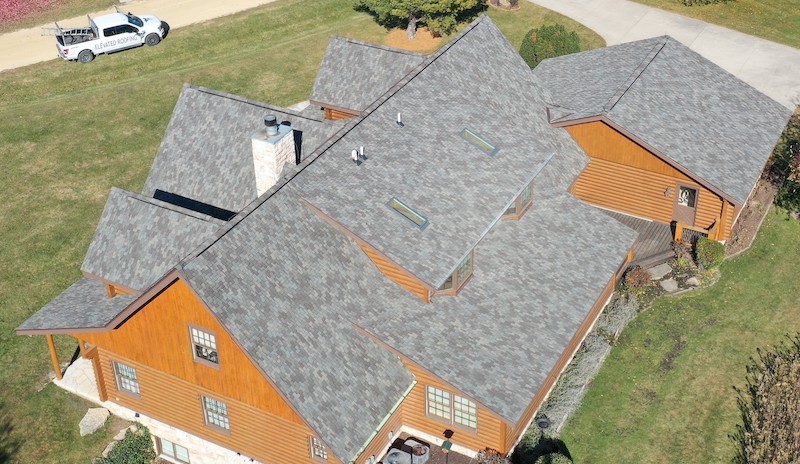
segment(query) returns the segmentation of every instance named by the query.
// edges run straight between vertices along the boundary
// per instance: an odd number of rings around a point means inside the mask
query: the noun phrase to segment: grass
[[[785,44],[800,49],[800,0],[737,0],[726,3],[707,5],[684,6],[680,0],[633,0],[639,3],[673,12],[776,42]]]
[[[783,210],[772,208],[751,250],[721,265],[722,278],[715,286],[680,296],[657,299],[652,309],[639,315],[626,330],[590,387],[581,406],[561,434],[577,463],[623,462],[628,463],[730,463],[735,449],[727,435],[735,431],[739,417],[733,385],[744,387],[745,367],[758,347],[771,346],[781,341],[787,330],[800,330],[800,281],[796,277],[800,272],[800,222],[789,219]]]
[[[139,192],[146,177],[183,84],[189,82],[285,106],[307,98],[330,34],[338,34],[380,43],[387,32],[366,15],[352,11],[349,0],[310,2],[287,0],[195,26],[174,30],[162,44],[99,57],[90,66],[56,60],[0,73],[0,195],[0,334],[0,450],[19,447],[10,462],[37,463],[87,462],[99,454],[118,428],[113,424],[91,436],[79,438],[77,424],[89,404],[51,385],[36,393],[51,366],[44,337],[16,337],[14,328],[80,277],[80,266],[112,185]],[[520,12],[488,12],[517,45],[525,31],[548,20],[572,24],[586,40],[585,47],[603,46],[600,37],[553,13],[525,2]],[[55,339],[61,360],[69,359],[76,347],[74,339],[60,335]],[[12,431],[3,433],[6,420]]]
[[[118,2],[111,0],[61,0],[53,2],[54,6],[42,11],[36,11],[17,21],[0,23],[0,34],[20,29],[32,27],[40,25],[108,9],[110,11],[111,7]],[[61,26],[79,26],[84,24],[74,24],[68,23]],[[17,3],[24,5],[26,0],[21,0]]]

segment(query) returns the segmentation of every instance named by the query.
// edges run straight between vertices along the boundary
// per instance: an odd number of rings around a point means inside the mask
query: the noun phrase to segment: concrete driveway
[[[585,25],[599,34],[611,45],[664,35],[670,35],[714,63],[791,109],[800,104],[800,50],[794,48],[686,17],[625,0],[529,0],[537,4],[565,15]]]
[[[122,8],[135,14],[154,14],[169,24],[172,30],[185,26],[228,15],[268,3],[275,0],[230,0],[226,1],[212,0],[137,0],[123,3]],[[54,26],[50,23],[40,26],[0,35],[0,71],[19,67],[58,58],[54,37],[41,35],[41,26]],[[85,26],[89,22],[84,14],[83,16],[58,21],[60,26]],[[90,14],[94,16],[111,13],[116,10],[110,9]]]

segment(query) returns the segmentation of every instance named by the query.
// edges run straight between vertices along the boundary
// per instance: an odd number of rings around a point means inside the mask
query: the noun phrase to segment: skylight
[[[424,230],[428,224],[428,219],[397,198],[392,197],[387,203],[388,206],[418,227],[420,230]]]
[[[478,148],[482,151],[487,155],[492,157],[496,155],[499,150],[496,146],[487,140],[483,137],[474,132],[466,128],[461,131],[460,136]]]

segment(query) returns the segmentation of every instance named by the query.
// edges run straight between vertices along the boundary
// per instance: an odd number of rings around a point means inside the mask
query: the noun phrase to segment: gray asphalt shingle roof
[[[330,40],[321,64],[309,99],[313,102],[324,103],[360,112],[365,109],[397,81],[425,60],[426,56],[419,54],[347,38],[334,36]]]
[[[661,37],[545,60],[533,71],[538,81],[546,87],[560,122],[602,114],[629,132],[723,192],[740,204],[744,203],[770,155],[775,144],[791,114],[789,110],[672,38]]]
[[[78,328],[82,329],[104,327],[136,298],[136,295],[119,295],[113,298],[108,298],[104,283],[87,277],[83,277],[64,291],[20,325],[16,330],[45,330]]]
[[[551,128],[546,119],[543,101],[534,88],[533,76],[523,60],[489,19],[485,18],[440,51],[404,80],[405,85],[395,90],[349,132],[334,144],[306,175],[308,201],[416,276],[434,287],[440,286],[530,180],[536,171],[550,156],[566,147],[578,149],[565,130]],[[398,198],[430,220],[426,229],[420,230],[385,205],[393,197]],[[460,135],[466,127],[497,145],[497,155],[489,156]],[[352,149],[363,145],[368,161],[357,167],[348,158]],[[402,113],[403,127],[396,125],[397,112]]]
[[[263,117],[268,114],[275,114],[279,122],[289,121],[294,129],[302,131],[302,151],[304,155],[312,151],[341,127],[341,123],[323,120],[321,112],[316,120],[304,114],[233,95],[186,84],[176,104],[173,114],[143,190],[144,195],[153,196],[156,189],[176,194],[220,208],[237,212],[257,197],[250,135],[264,127]]]
[[[154,283],[197,246],[210,236],[224,222],[168,203],[113,187],[80,270],[130,289],[142,291]]]
[[[531,90],[528,69],[486,17],[466,32],[447,52],[456,58],[438,57],[393,96],[358,123],[290,181],[262,197],[201,252],[184,263],[181,271],[195,290],[264,369],[299,412],[342,459],[351,459],[410,383],[411,376],[396,356],[375,346],[353,327],[360,326],[511,421],[518,420],[633,243],[635,232],[564,192],[588,161],[564,130],[550,127],[544,119],[544,101],[517,96],[536,108],[524,110],[535,122],[521,120],[519,132],[484,122],[492,116],[509,121],[501,106],[510,100],[500,85],[472,89],[455,74],[456,63],[492,48],[497,60],[517,59],[509,68],[493,62],[485,66],[506,73],[505,84],[511,88]],[[387,279],[352,240],[305,207],[302,201],[335,206],[335,201],[320,202],[326,191],[338,201],[369,201],[373,197],[382,198],[377,175],[393,186],[405,180],[403,166],[416,176],[426,167],[436,170],[428,185],[415,185],[426,205],[435,204],[440,193],[464,197],[457,214],[431,215],[432,223],[424,234],[451,220],[464,225],[466,238],[451,230],[449,239],[461,242],[436,258],[454,265],[486,233],[475,252],[475,276],[457,297],[436,297],[429,305]],[[443,134],[410,122],[399,141],[393,119],[385,122],[396,110],[390,103],[397,97],[406,108],[427,90],[431,101],[445,87],[464,85],[468,96],[489,92],[475,104],[484,105],[481,112],[467,111],[455,100],[453,110],[441,112],[443,102],[432,101],[430,106],[409,113],[413,122],[429,117],[426,113],[437,113]],[[435,248],[416,235],[398,232],[409,225],[391,214],[385,217],[383,201],[376,201],[361,224],[346,222],[360,235],[381,230],[414,245]],[[456,135],[463,124],[491,128],[502,151],[492,160]],[[534,205],[520,221],[493,224],[522,187],[536,174]],[[458,181],[459,171],[438,170],[416,151],[431,153],[435,143],[458,154],[447,155],[472,167],[474,175]],[[372,131],[385,136],[367,145],[367,162],[358,168],[346,156],[354,142],[368,137]],[[458,214],[483,223],[474,228],[467,227]],[[358,185],[367,185],[348,200],[345,194]],[[507,376],[508,371],[525,371],[527,376]],[[334,209],[332,217],[342,219],[341,210]],[[391,150],[396,141],[407,150]],[[512,185],[500,185],[504,173]],[[504,111],[519,111],[519,105]]]

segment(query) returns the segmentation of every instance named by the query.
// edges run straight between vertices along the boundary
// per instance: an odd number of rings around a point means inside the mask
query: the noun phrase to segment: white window
[[[311,457],[316,459],[321,460],[327,461],[328,455],[325,445],[317,438],[312,436],[308,438],[310,447]]]
[[[469,400],[454,394],[453,399],[453,422],[476,430],[477,424],[477,408],[475,404]]]
[[[214,334],[208,331],[196,327],[190,326],[190,332],[193,349],[193,353],[194,359],[211,365],[215,367],[219,366],[219,361],[217,349],[216,338]]]
[[[182,463],[190,464],[190,461],[188,449],[163,438],[157,437],[160,453],[162,455],[171,458],[176,461]]]
[[[427,386],[427,409],[428,415],[435,416],[450,421],[451,419],[451,414],[450,393],[432,386]]]
[[[115,374],[117,389],[119,391],[130,393],[136,395],[140,395],[140,391],[136,369],[130,366],[114,361],[113,364]]]
[[[433,386],[427,386],[426,404],[427,414],[438,418],[450,423],[469,428],[474,430],[477,429],[477,407],[475,403],[466,398],[456,395]]]
[[[207,424],[215,426],[226,430],[230,430],[230,425],[226,403],[206,396],[202,396],[204,413]]]

